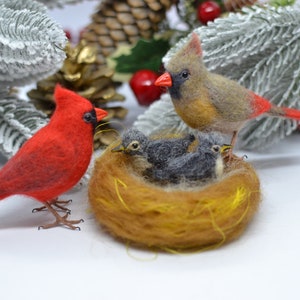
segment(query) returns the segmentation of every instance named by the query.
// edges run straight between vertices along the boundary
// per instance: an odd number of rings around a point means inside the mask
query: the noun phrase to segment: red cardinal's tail
[[[269,115],[274,116],[288,118],[298,120],[300,121],[300,110],[284,107],[272,106],[270,110],[268,112]]]
[[[10,196],[10,194],[8,193],[2,192],[0,189],[0,201],[4,199],[5,199],[5,198]]]
[[[11,196],[11,194],[7,188],[5,182],[3,185],[3,178],[1,178],[0,181],[0,201],[7,197]]]

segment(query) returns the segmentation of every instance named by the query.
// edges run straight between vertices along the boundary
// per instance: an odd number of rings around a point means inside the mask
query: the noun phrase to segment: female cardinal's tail
[[[272,106],[270,110],[267,113],[272,116],[274,116],[288,118],[300,121],[300,110],[284,107]]]

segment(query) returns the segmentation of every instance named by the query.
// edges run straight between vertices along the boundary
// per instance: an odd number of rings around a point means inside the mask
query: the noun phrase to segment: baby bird
[[[132,128],[124,132],[121,145],[111,150],[114,152],[123,152],[129,155],[134,156],[140,156],[144,158],[148,163],[148,167],[153,167],[158,169],[162,168],[167,165],[168,159],[179,157],[187,152],[188,148],[195,139],[194,135],[190,134],[182,138],[162,139],[158,139],[152,140],[147,137],[140,131],[136,129]]]
[[[183,48],[178,51],[165,65],[166,72],[156,80],[155,85],[159,86],[168,87],[171,98],[177,113],[188,126],[203,131],[216,131],[227,134],[232,134],[231,143],[233,147],[236,141],[238,132],[248,120],[263,114],[267,114],[271,116],[288,118],[300,120],[300,112],[299,110],[275,106],[267,100],[242,86],[238,83],[223,76],[209,72],[203,63],[201,43],[197,33],[192,33],[191,38]],[[232,157],[232,149],[229,151]]]
[[[199,144],[195,152],[187,153],[184,155],[170,160],[167,166],[163,169],[153,169],[148,173],[154,180],[161,181],[165,181],[173,183],[178,183],[183,180],[193,181],[200,180],[205,180],[219,177],[223,174],[224,166],[222,155],[224,152],[231,148],[231,145],[222,144],[220,135],[213,133],[208,134],[200,133],[199,136]]]

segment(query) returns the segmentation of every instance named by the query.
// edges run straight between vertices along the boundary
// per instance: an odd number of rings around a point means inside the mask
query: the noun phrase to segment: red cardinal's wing
[[[9,195],[16,194],[25,194],[39,199],[40,200],[52,200],[48,198],[52,198],[57,196],[68,188],[70,179],[72,182],[74,170],[76,166],[74,155],[75,155],[74,151],[67,142],[65,143],[59,143],[57,139],[49,137],[46,143],[41,141],[40,145],[36,145],[35,143],[26,143],[20,150],[0,171],[0,199],[4,197],[1,194],[5,193]]]

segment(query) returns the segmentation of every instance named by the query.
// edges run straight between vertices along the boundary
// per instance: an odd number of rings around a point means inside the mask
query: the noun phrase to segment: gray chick
[[[148,145],[149,141],[148,137],[138,130],[133,128],[124,131],[122,135],[122,140],[120,145],[112,149],[112,152],[122,152],[129,155],[134,156],[132,155],[145,156],[146,158],[146,149]]]
[[[147,146],[149,142],[148,138],[140,131],[132,128],[133,129],[128,129],[123,132],[121,144],[110,151],[115,152],[122,152],[127,155],[131,157],[133,161],[134,168],[138,173],[143,174],[147,169],[151,167],[151,164],[147,161],[146,150]]]
[[[199,144],[195,152],[187,153],[177,158],[170,160],[165,168],[161,169],[153,168],[147,172],[149,176],[158,181],[165,181],[173,183],[178,183],[183,180],[193,181],[210,179],[219,177],[223,172],[224,166],[223,159],[221,154],[232,147],[232,146],[223,144],[220,135],[212,133],[208,134],[200,133],[198,137],[199,139]]]
[[[123,152],[129,155],[143,156],[151,166],[157,169],[160,169],[166,166],[169,160],[183,155],[187,152],[188,148],[195,139],[194,135],[190,134],[182,138],[164,139],[158,139],[152,140],[148,138],[140,131],[136,129],[132,128],[125,131],[122,136],[122,140],[121,145],[111,150],[114,152]]]
[[[153,168],[161,169],[167,166],[169,160],[179,157],[187,153],[189,147],[191,143],[195,141],[195,137],[193,134],[189,134],[182,138],[162,139],[154,140],[150,140],[148,144],[146,149],[148,162],[152,164]]]

